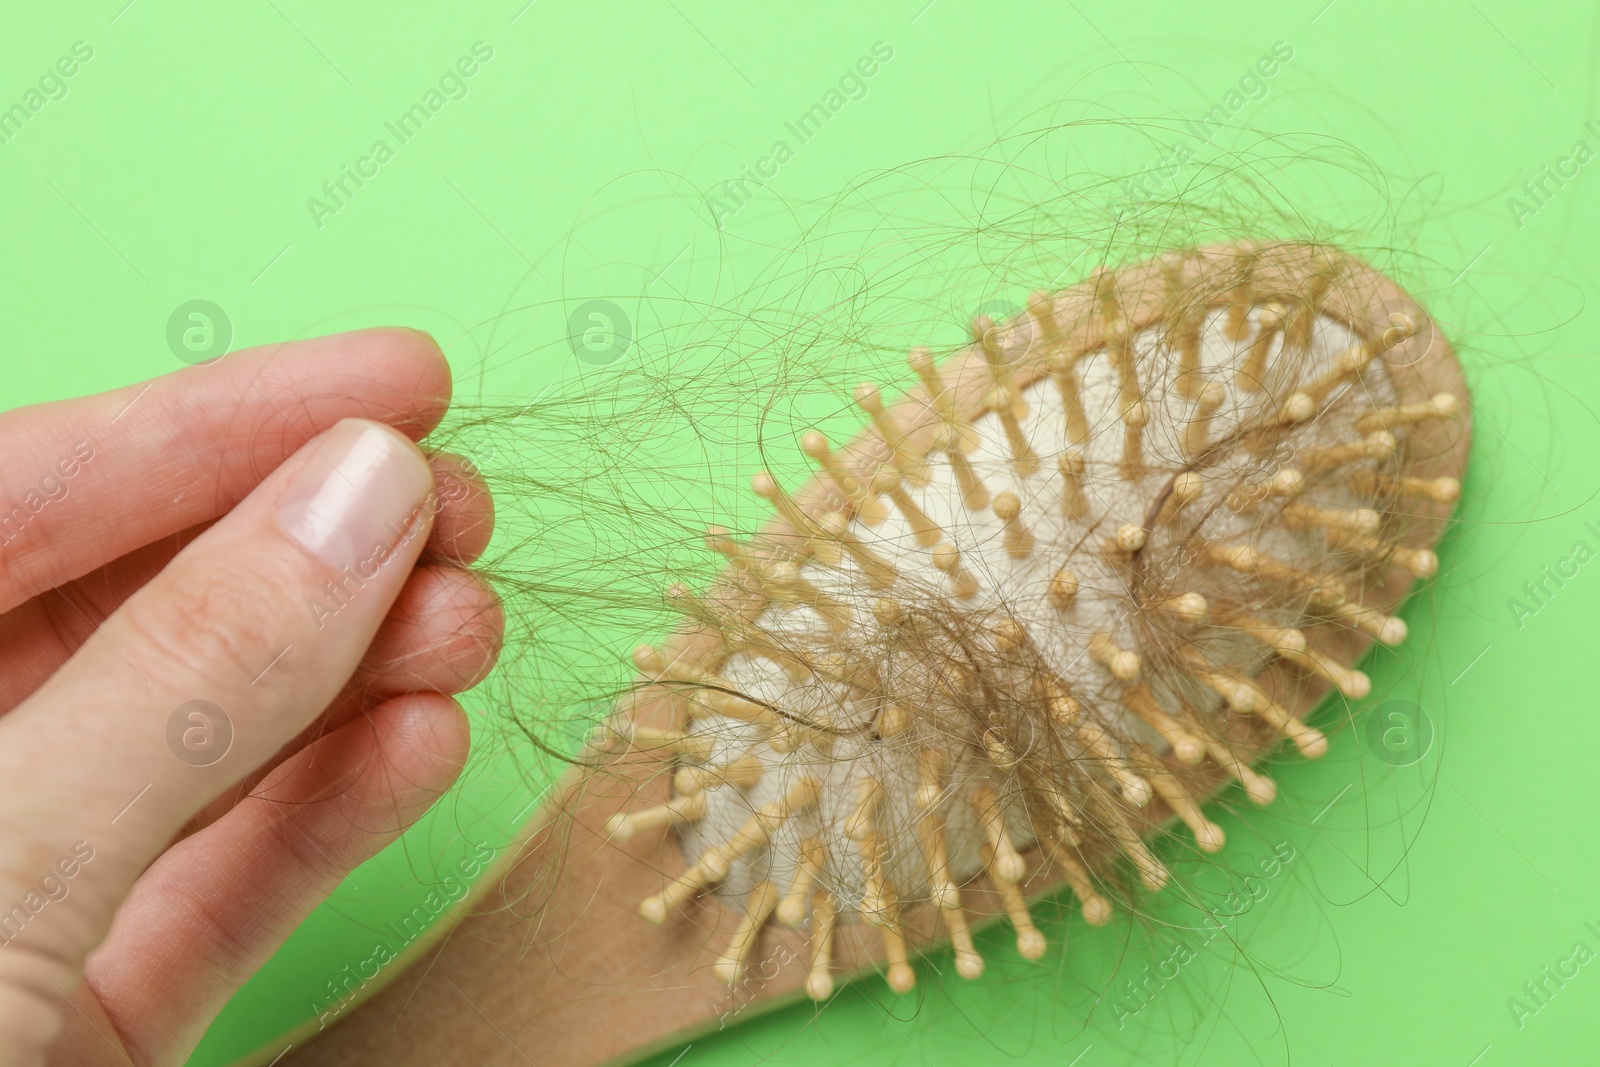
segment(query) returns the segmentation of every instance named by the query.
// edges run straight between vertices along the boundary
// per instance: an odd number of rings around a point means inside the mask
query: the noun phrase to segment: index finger
[[[404,328],[382,328],[258,347],[139,384],[84,398],[35,405],[0,414],[0,568],[0,613],[148,543],[225,514],[272,470],[319,433],[347,417],[381,420],[416,440],[435,427],[449,405],[450,372],[438,345],[428,335]]]

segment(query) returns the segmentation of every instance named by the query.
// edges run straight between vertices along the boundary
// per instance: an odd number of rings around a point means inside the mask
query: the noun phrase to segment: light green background
[[[1266,135],[1299,134],[1367,156],[1387,187],[1327,193],[1394,205],[1428,302],[1462,351],[1477,403],[1478,435],[1459,526],[1443,549],[1444,575],[1407,609],[1413,641],[1371,666],[1383,698],[1418,701],[1440,729],[1422,762],[1398,770],[1375,758],[1365,739],[1371,700],[1319,765],[1284,762],[1279,806],[1224,819],[1236,870],[1286,841],[1296,857],[1192,964],[1119,1029],[1122,983],[1164,959],[1198,913],[1178,900],[1155,902],[1147,919],[1092,932],[1070,917],[1047,928],[1072,949],[1025,965],[998,934],[983,939],[991,975],[974,987],[934,975],[900,999],[868,982],[821,1009],[796,1007],[660,1056],[658,1064],[921,1064],[1308,1063],[1593,1063],[1600,963],[1585,966],[1519,1027],[1506,1002],[1581,941],[1600,950],[1600,851],[1592,847],[1600,582],[1589,565],[1519,627],[1506,603],[1600,521],[1596,281],[1600,162],[1583,168],[1530,217],[1515,218],[1506,198],[1593,133],[1600,10],[1567,2],[1275,2],[1004,5],[951,0],[786,5],[548,0],[422,5],[97,0],[94,4],[12,6],[0,44],[0,106],[9,106],[80,39],[95,55],[0,151],[0,270],[9,332],[2,399],[8,406],[102,390],[174,369],[165,321],[184,300],[212,299],[230,314],[238,346],[393,321],[431,330],[451,353],[462,395],[516,400],[574,372],[564,318],[577,300],[737,290],[715,267],[764,263],[758,241],[796,234],[806,208],[867,175],[1041,125],[1084,118],[1191,119],[1222,98],[1249,64],[1281,39],[1295,54],[1236,121]],[[360,872],[223,1015],[193,1061],[220,1064],[289,1028],[387,915],[418,900],[435,866],[480,838],[499,845],[532,795],[517,760],[493,759],[406,841]],[[757,155],[878,39],[896,56],[772,181],[771,203],[718,232],[698,198]],[[319,229],[305,203],[479,39],[495,50],[468,86]],[[1098,159],[1089,141],[1070,165],[1105,172],[1138,168],[1151,154]],[[1219,873],[1184,866],[1197,900],[1215,907],[1227,889]],[[496,738],[479,713],[482,749],[492,756]]]

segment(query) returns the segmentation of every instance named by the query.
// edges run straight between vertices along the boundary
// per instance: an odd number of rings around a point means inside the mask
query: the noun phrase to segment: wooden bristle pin
[[[1338,261],[1329,256],[1318,256],[1308,285],[1302,296],[1296,300],[1288,315],[1285,330],[1285,349],[1294,352],[1304,351],[1310,345],[1314,325],[1329,290],[1336,278],[1339,270]]]
[[[1170,256],[1163,266],[1164,294],[1164,321],[1179,358],[1175,382],[1181,395],[1192,400],[1198,396],[1205,383],[1201,363],[1201,345],[1206,313],[1205,306],[1195,300],[1186,287],[1185,275],[1191,256]]]
[[[1183,471],[1174,478],[1170,489],[1157,514],[1156,526],[1171,524],[1177,517],[1183,508],[1201,497],[1205,490],[1205,481],[1203,476],[1195,471]]]
[[[927,457],[910,446],[903,428],[884,406],[881,393],[876,386],[864,383],[857,388],[855,396],[857,404],[869,417],[888,451],[891,464],[907,482],[914,486],[926,485],[930,475]]]
[[[1348,464],[1369,460],[1386,460],[1394,454],[1397,444],[1393,435],[1382,429],[1366,435],[1358,440],[1318,449],[1310,450],[1297,457],[1297,464],[1306,474],[1314,474]]]
[[[1379,353],[1379,348],[1369,341],[1357,341],[1349,346],[1336,358],[1321,376],[1304,386],[1302,390],[1320,402],[1327,398],[1338,389],[1352,382]]]
[[[1396,346],[1418,334],[1418,317],[1407,311],[1390,310],[1388,314],[1389,325],[1377,332],[1372,341],[1376,351],[1381,352]]]
[[[634,649],[631,659],[635,667],[650,680],[657,681],[669,679],[695,681],[699,680],[700,675],[689,668],[687,664],[669,663],[661,651],[649,644],[641,644]]]
[[[858,782],[853,811],[843,824],[842,829],[845,837],[857,842],[865,840],[872,834],[873,813],[883,795],[883,788],[879,778],[872,776],[864,776]]]
[[[1310,527],[1339,530],[1350,533],[1374,533],[1383,522],[1378,512],[1367,508],[1334,508],[1321,506],[1297,499],[1284,507],[1281,514],[1290,528],[1305,528]]]
[[[1230,340],[1239,341],[1247,335],[1249,314],[1254,303],[1254,292],[1253,283],[1259,257],[1252,252],[1246,252],[1241,258],[1241,273],[1235,287],[1229,295],[1221,333]]]
[[[729,688],[726,682],[717,678],[707,678],[699,684],[683,688],[682,693],[689,716],[693,719],[703,719],[718,716],[723,716],[765,728],[761,736],[765,738],[770,737],[773,728],[779,725],[773,713],[761,703]]]
[[[1253,683],[1228,670],[1215,666],[1193,649],[1185,649],[1181,654],[1188,664],[1189,674],[1222,697],[1229,707],[1240,712],[1259,716],[1292,741],[1304,757],[1316,759],[1326,752],[1327,744],[1325,736],[1282,708]]]
[[[1061,348],[1062,340],[1051,297],[1048,292],[1036,290],[1030,293],[1027,302],[1027,315],[1033,331],[1035,349],[1048,357],[1053,355]]]
[[[945,834],[945,822],[938,809],[944,797],[939,779],[938,754],[934,749],[924,748],[919,759],[919,774],[920,786],[916,801],[921,811],[918,820],[920,842],[929,873],[929,895],[931,903],[940,908],[958,906],[958,892],[950,873]]]
[[[1046,939],[1033,922],[1027,903],[1016,883],[1021,879],[1008,876],[1004,857],[991,843],[981,846],[990,877],[1016,932],[1018,954],[1029,960],[1037,960],[1043,957],[1048,947]]]
[[[1088,441],[1090,430],[1083,404],[1075,359],[1062,352],[1052,356],[1049,365],[1051,378],[1056,388],[1063,406],[1067,438],[1073,446],[1081,446]]]
[[[753,476],[752,489],[759,496],[768,501],[793,530],[802,543],[826,566],[835,567],[842,561],[842,554],[837,546],[822,535],[816,524],[782,489],[770,474],[764,472]]]
[[[626,841],[641,833],[659,830],[701,820],[708,810],[707,799],[703,793],[695,793],[687,796],[679,796],[664,804],[649,808],[613,815],[606,823],[606,833],[613,841]]]
[[[1363,434],[1370,434],[1380,430],[1390,431],[1428,420],[1451,418],[1459,412],[1460,406],[1456,396],[1441,392],[1425,402],[1376,408],[1356,419],[1356,429]]]
[[[1088,924],[1094,926],[1105,925],[1112,916],[1112,906],[1097,890],[1087,868],[1062,844],[1044,836],[1045,848],[1053,864],[1060,869],[1068,884],[1079,900],[1081,913]]]
[[[1241,574],[1254,576],[1291,587],[1300,592],[1316,596],[1324,600],[1332,600],[1343,596],[1344,584],[1332,576],[1313,574],[1245,545],[1224,544],[1206,546],[1201,556],[1202,562],[1230,567]]]
[[[994,414],[1004,428],[1013,468],[1021,477],[1028,477],[1037,472],[1040,460],[1023,429],[1015,410],[1017,402],[1009,391],[997,388],[986,395],[985,410]]]
[[[941,917],[951,941],[955,956],[955,968],[958,975],[966,980],[974,980],[982,976],[984,969],[983,957],[976,950],[965,913],[958,902],[941,907]]]
[[[832,512],[825,516],[821,523],[824,535],[832,539],[857,566],[873,588],[884,589],[893,585],[897,575],[894,565],[866,543],[864,539],[850,529],[848,520],[842,513]]]
[[[854,809],[842,826],[844,836],[856,843],[865,875],[865,885],[859,911],[868,922],[883,924],[892,921],[894,908],[884,869],[884,842],[876,827],[876,809],[885,793],[880,779],[865,775],[857,784]]]
[[[999,339],[999,329],[989,317],[981,315],[972,319],[971,334],[974,341],[980,347],[996,390],[1005,394],[1008,403],[1012,405],[1014,413],[1020,418],[1026,415],[1027,407],[1020,395],[1012,386],[1013,370]]]
[[[1082,813],[1076,809],[1060,788],[1050,783],[1038,783],[1037,788],[1044,801],[1044,807],[1053,820],[1042,832],[1035,826],[1035,837],[1053,838],[1062,844],[1074,848],[1082,847],[1085,825]]]
[[[1197,459],[1204,455],[1210,446],[1211,424],[1216,413],[1226,399],[1226,390],[1219,382],[1211,381],[1201,388],[1194,404],[1193,412],[1183,430],[1186,455],[1192,459]]]
[[[1207,749],[1211,759],[1231,777],[1238,782],[1249,800],[1258,807],[1271,804],[1277,796],[1277,785],[1271,779],[1258,773],[1216,739],[1207,738]]]
[[[1188,826],[1195,837],[1197,846],[1202,852],[1213,853],[1220,851],[1225,843],[1225,834],[1220,826],[1205,816],[1198,802],[1172,775],[1165,771],[1152,768],[1145,775],[1155,790],[1179,818]]]
[[[1307,640],[1302,630],[1277,625],[1257,615],[1238,610],[1229,610],[1222,613],[1218,623],[1239,631],[1280,655],[1302,652],[1307,648]]]
[[[886,981],[892,991],[898,994],[909,992],[915,985],[915,971],[910,965],[906,942],[897,919],[884,923],[880,930],[887,965]]]
[[[1121,698],[1122,704],[1160,734],[1173,751],[1174,756],[1183,764],[1196,765],[1206,756],[1206,747],[1203,740],[1167,713],[1147,687],[1140,685],[1130,685],[1124,691]]]
[[[915,796],[915,805],[924,813],[930,813],[942,803],[945,798],[942,777],[945,759],[937,748],[926,746],[919,750],[917,757],[918,790]],[[935,881],[941,881],[940,871],[935,870]],[[930,863],[930,868],[937,866]]]
[[[743,757],[729,764],[720,766],[682,767],[674,774],[673,786],[680,795],[693,795],[703,790],[729,786],[747,788],[756,784],[763,774],[764,766],[759,759],[752,757]]]
[[[746,908],[729,943],[715,966],[717,976],[727,985],[736,985],[743,975],[745,963],[754,947],[761,928],[775,907],[778,895],[776,887],[769,882],[762,882],[748,896]]]
[[[1105,667],[1119,681],[1130,681],[1139,675],[1142,661],[1136,652],[1120,647],[1108,633],[1096,633],[1089,638],[1088,649],[1090,656]]]
[[[1316,402],[1308,393],[1297,390],[1288,394],[1278,409],[1277,422],[1279,426],[1290,426],[1310,420],[1317,410]]]
[[[1256,311],[1256,331],[1247,351],[1246,358],[1236,372],[1234,380],[1236,387],[1253,392],[1263,391],[1266,387],[1265,377],[1268,363],[1268,357],[1273,343],[1284,324],[1286,316],[1281,305],[1270,304]]]
[[[724,527],[713,525],[706,528],[705,540],[708,548],[724,557],[730,565],[743,575],[759,577],[763,570],[763,562],[753,553],[748,545],[735,541],[728,530]]]
[[[1144,421],[1144,410],[1136,363],[1133,354],[1130,328],[1126,321],[1119,318],[1106,323],[1104,336],[1108,358],[1116,371],[1119,383],[1118,413],[1125,423],[1132,425],[1136,422],[1142,426]]]
[[[972,511],[982,510],[989,505],[991,494],[965,455],[957,449],[946,450],[945,456],[950,465],[962,495],[962,500],[966,508]]]
[[[1081,518],[1089,510],[1089,503],[1085,495],[1083,485],[1086,469],[1086,461],[1081,450],[1076,448],[1069,448],[1060,455],[1058,463],[1062,486],[1062,511],[1067,518]]]
[[[1123,453],[1119,467],[1119,474],[1125,481],[1136,481],[1142,479],[1147,472],[1147,465],[1144,457],[1143,434],[1147,419],[1144,406],[1141,402],[1127,409],[1124,425]]]
[[[1342,664],[1316,649],[1307,642],[1300,649],[1280,649],[1280,655],[1328,681],[1343,695],[1352,699],[1359,699],[1371,694],[1371,681],[1366,674]]]
[[[855,475],[833,453],[825,436],[812,429],[801,436],[801,449],[829,478],[837,491],[853,510],[858,519],[870,526],[876,526],[887,517],[887,509],[880,498],[873,492],[871,480],[863,480]]]
[[[831,972],[834,929],[837,911],[835,899],[830,893],[821,892],[814,895],[812,908],[811,953],[805,988],[808,996],[814,1001],[825,1001],[832,995],[834,984]]]
[[[724,601],[719,597],[695,594],[684,582],[676,581],[668,584],[664,592],[664,597],[668,605],[682,614],[715,630],[721,631],[731,621]]]
[[[1358,491],[1377,496],[1419,497],[1440,504],[1454,503],[1460,496],[1460,481],[1452,477],[1444,477],[1429,479],[1412,477],[1390,478],[1368,470],[1359,470],[1351,473],[1349,483]]]
[[[981,743],[990,764],[1003,771],[1010,771],[1015,769],[1019,761],[1013,749],[992,726],[981,737]]]
[[[1285,496],[1298,496],[1306,486],[1306,476],[1292,467],[1280,467],[1262,488],[1266,491],[1267,499],[1285,498]],[[1230,497],[1229,508],[1234,503]]]
[[[774,828],[795,814],[815,804],[820,787],[816,779],[807,776],[798,779],[788,792],[777,800],[757,810],[728,840],[706,852],[661,892],[645,899],[640,906],[641,915],[656,925],[663,923],[670,912],[710,885],[726,877],[732,862],[765,842]]]
[[[854,389],[864,435],[835,445],[814,429],[799,439],[815,477],[790,495],[766,472],[751,483],[777,514],[747,537],[713,525],[704,536],[722,575],[668,593],[687,618],[667,642],[635,653],[639,676],[591,743],[608,769],[671,785],[670,795],[603,818],[607,835],[644,858],[676,832],[687,864],[636,863],[641,915],[655,924],[705,922],[697,895],[712,892],[727,910],[718,938],[676,929],[691,982],[752,977],[763,925],[805,926],[809,942],[760,1000],[801,984],[818,1001],[849,976],[876,970],[900,993],[914,987],[913,955],[934,939],[949,942],[961,978],[985,972],[972,932],[999,912],[1010,917],[1024,958],[1047,950],[1026,896],[1070,884],[1089,923],[1106,923],[1129,872],[1154,891],[1172,877],[1147,840],[1168,825],[1186,826],[1203,854],[1224,848],[1225,836],[1206,805],[1236,782],[1252,805],[1272,804],[1279,789],[1258,766],[1276,745],[1291,744],[1307,759],[1327,753],[1328,737],[1307,719],[1324,691],[1359,700],[1374,688],[1354,657],[1370,644],[1405,640],[1394,592],[1408,576],[1438,572],[1433,542],[1461,491],[1466,397],[1441,332],[1386,278],[1323,247],[1245,243],[1169,253],[1148,263],[1105,268],[1063,293],[1036,291],[1010,321],[972,320],[972,341],[943,361],[916,347],[908,361],[921,385],[893,402],[870,383]]]
[[[641,645],[635,651],[632,658],[636,667],[652,682],[664,684],[683,705],[690,718],[703,718],[716,715],[723,715],[759,725],[772,726],[774,717],[762,706],[720,686],[715,679],[680,658],[669,664],[659,651],[648,645]]]
[[[995,650],[1003,653],[1012,652],[1025,646],[1029,639],[1027,629],[1014,618],[1001,619],[992,629]]]
[[[785,926],[796,927],[804,920],[807,901],[811,896],[816,879],[826,860],[827,850],[822,839],[813,837],[808,839],[802,846],[800,863],[788,888],[776,907],[775,915],[778,922]]]
[[[722,640],[727,658],[740,654],[756,659],[767,660],[779,666],[793,683],[802,684],[812,676],[811,668],[787,648],[785,639],[779,634],[736,618],[724,619],[718,633]],[[761,590],[770,596],[773,587],[764,585]]]
[[[943,539],[943,533],[939,526],[926,514],[898,477],[893,477],[884,486],[884,492],[905,520],[917,543],[924,547],[931,547]]]
[[[1066,728],[1077,725],[1078,717],[1083,711],[1083,707],[1055,674],[1047,672],[1034,680],[1034,694],[1045,703],[1054,725]]]
[[[1121,809],[1112,805],[1108,798],[1096,797],[1093,802],[1094,814],[1105,828],[1109,836],[1130,860],[1137,871],[1143,884],[1152,891],[1157,891],[1164,887],[1169,877],[1169,871],[1149,850],[1133,830]],[[1141,778],[1147,802],[1149,787]]]
[[[1048,371],[1062,404],[1068,441],[1076,447],[1088,442],[1089,426],[1083,405],[1076,364],[1082,354],[1062,345],[1060,332],[1046,294],[1036,293],[1030,299],[1029,309],[1045,355]]]
[[[1329,531],[1329,540],[1333,546],[1360,554],[1368,558],[1386,560],[1420,578],[1431,577],[1437,573],[1439,565],[1438,555],[1431,550],[1387,543],[1376,537],[1347,534],[1341,531]]]
[[[959,551],[952,543],[944,542],[935,547],[932,552],[932,561],[935,567],[949,576],[952,594],[960,599],[968,599],[974,596],[979,588],[978,582],[962,565]]]
[[[1122,301],[1116,273],[1108,268],[1101,266],[1092,271],[1088,283],[1088,288],[1104,322],[1109,323],[1123,319]]]
[[[1001,492],[992,499],[992,510],[1003,525],[1003,538],[1006,550],[1013,559],[1026,559],[1033,550],[1034,537],[1021,518],[1021,502],[1015,493]]]
[[[895,702],[889,702],[882,707],[877,718],[874,733],[880,739],[891,739],[902,736],[909,731],[913,722],[913,718],[903,705]]]
[[[910,368],[920,379],[932,405],[947,432],[948,439],[944,447],[964,455],[975,450],[980,442],[979,436],[971,421],[960,414],[929,350],[925,348],[913,349],[908,361]]]
[[[994,857],[990,865],[991,873],[1013,882],[1021,881],[1026,872],[1025,862],[1014,846],[1007,831],[1004,811],[999,798],[992,788],[985,784],[973,786],[968,795]]]
[[[1384,645],[1393,646],[1403,643],[1409,630],[1403,620],[1372,608],[1341,597],[1323,597],[1318,599],[1321,607],[1334,617],[1356,627]]]
[[[1072,737],[1106,769],[1106,773],[1115,779],[1125,801],[1134,808],[1140,808],[1150,802],[1150,784],[1132,770],[1127,759],[1110,744],[1110,738],[1098,724],[1081,718],[1072,725]]]

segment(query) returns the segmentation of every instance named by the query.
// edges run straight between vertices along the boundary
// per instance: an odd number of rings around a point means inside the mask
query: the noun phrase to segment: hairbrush
[[[1284,742],[1316,759],[1328,740],[1308,718],[1329,688],[1358,699],[1372,688],[1356,664],[1369,644],[1400,645],[1408,634],[1395,610],[1414,580],[1437,573],[1435,545],[1458,495],[1470,432],[1465,384],[1443,332],[1393,281],[1329,245],[1238,243],[1177,250],[1139,264],[1100,269],[1072,289],[1035,293],[1010,321],[974,320],[971,343],[944,359],[913,349],[909,365],[922,384],[892,404],[868,384],[854,394],[867,428],[843,445],[809,431],[798,442],[817,473],[794,491],[758,471],[751,484],[775,515],[746,538],[712,526],[705,545],[727,562],[711,585],[666,589],[684,624],[632,654],[638,676],[595,731],[587,753],[544,802],[518,856],[481,884],[529,894],[530,925],[505,908],[485,909],[406,954],[429,962],[295,1055],[298,1063],[516,1062],[507,1045],[544,1066],[627,1063],[757,1010],[832,994],[839,982],[878,970],[897,993],[915,986],[917,958],[946,944],[963,979],[984,973],[973,930],[1007,921],[1026,960],[1051,951],[1028,901],[1066,889],[1089,924],[1103,924],[1136,886],[1158,891],[1170,878],[1162,850],[1220,851],[1225,837],[1205,805],[1234,786],[1254,806],[1272,803],[1277,789],[1260,764]],[[494,1026],[449,1024],[479,1014]]]

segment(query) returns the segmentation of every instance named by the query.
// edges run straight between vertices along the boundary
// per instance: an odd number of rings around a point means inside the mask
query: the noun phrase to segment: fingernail
[[[336,568],[356,565],[379,556],[413,534],[434,479],[423,455],[391,429],[366,420],[346,419],[314,440],[309,446],[313,451],[277,504],[276,519],[279,528],[308,552]]]

